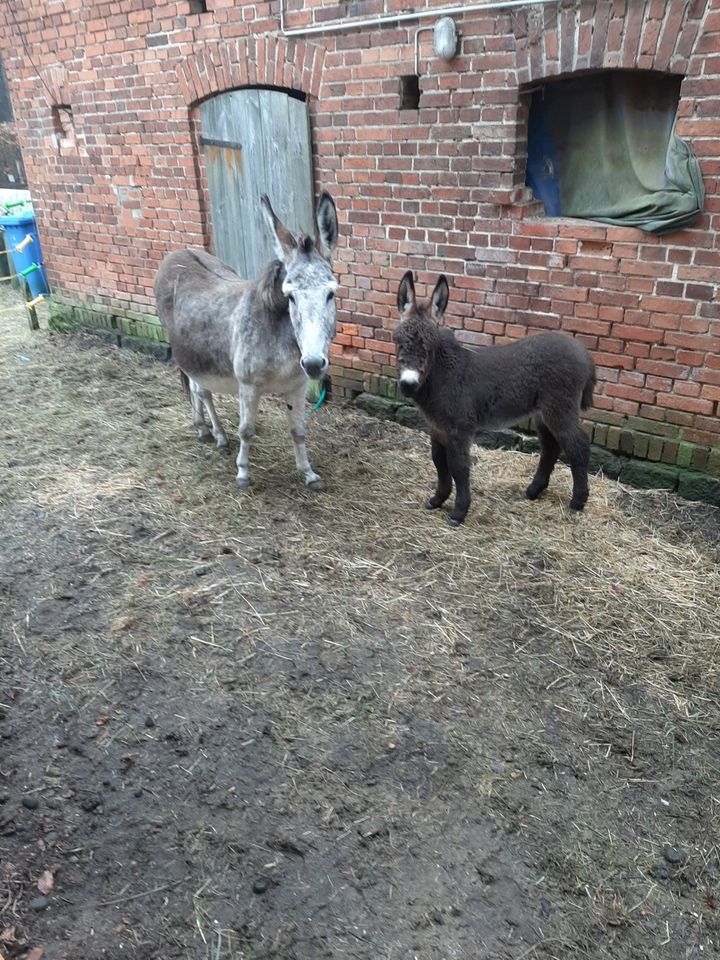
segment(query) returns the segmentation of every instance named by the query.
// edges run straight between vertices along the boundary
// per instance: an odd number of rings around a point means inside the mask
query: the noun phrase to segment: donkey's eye
[[[289,293],[287,294],[288,300],[294,304],[296,301],[295,302],[295,297],[293,293]]]
[[[334,291],[329,291],[327,295],[326,301],[329,303],[330,302],[334,299],[335,295]]]

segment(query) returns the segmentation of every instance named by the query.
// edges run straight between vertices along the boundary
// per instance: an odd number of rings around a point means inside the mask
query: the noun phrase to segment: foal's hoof
[[[442,503],[445,501],[439,500],[434,496],[428,500],[425,505],[428,510],[435,510],[442,506]]]
[[[448,519],[448,525],[452,527],[457,527],[463,523],[465,519],[465,516],[457,517],[450,515]]]
[[[229,445],[227,437],[223,435],[215,438],[215,444],[217,448],[220,452],[225,453],[229,451]]]
[[[202,443],[212,443],[214,439],[212,433],[208,430],[204,432],[198,431],[198,441]]]
[[[249,477],[246,478],[242,477],[236,477],[236,484],[238,488],[242,491],[246,491],[250,489],[251,485],[251,481]]]
[[[525,492],[525,497],[530,500],[536,500],[539,496],[546,488],[546,486],[536,486],[535,484],[531,483],[527,488]]]
[[[569,505],[570,509],[577,512],[581,512],[584,508],[587,501],[586,500],[578,501],[572,499]]]
[[[326,487],[323,481],[319,478],[312,480],[306,484],[307,488],[315,492],[326,492]]]

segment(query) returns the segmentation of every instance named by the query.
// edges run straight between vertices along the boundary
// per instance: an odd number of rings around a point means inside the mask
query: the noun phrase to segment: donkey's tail
[[[181,383],[184,391],[189,400],[191,394],[189,378],[184,371],[181,370],[179,371]]]
[[[592,405],[594,390],[596,383],[596,371],[593,363],[589,375],[582,392],[581,401],[581,409],[586,410]]]

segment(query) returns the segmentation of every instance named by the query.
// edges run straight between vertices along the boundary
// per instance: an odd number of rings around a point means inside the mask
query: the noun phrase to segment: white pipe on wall
[[[415,56],[414,54],[415,75],[419,77],[419,37],[421,32],[434,30],[434,25],[421,25],[415,30],[414,46]]]
[[[478,12],[527,6],[539,6],[559,2],[559,0],[491,0],[485,3],[476,3],[404,13],[379,15],[371,18],[359,18],[336,21],[288,30],[285,26],[285,0],[279,0],[280,28],[283,35],[288,37],[313,35],[336,32],[364,27],[378,26],[388,23],[396,24],[414,20]]]

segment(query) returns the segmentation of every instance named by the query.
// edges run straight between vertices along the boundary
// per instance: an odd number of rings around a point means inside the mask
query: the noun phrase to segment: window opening
[[[698,163],[689,145],[675,134],[675,122],[680,93],[681,77],[646,71],[612,71],[547,82],[532,93],[528,129],[528,152],[526,181],[549,215],[578,217],[640,228],[650,233],[664,233],[688,225],[702,212],[704,192]]]
[[[400,77],[400,109],[407,110],[415,110],[419,109],[420,103],[420,94],[419,77],[413,74],[411,75],[405,75]]]

